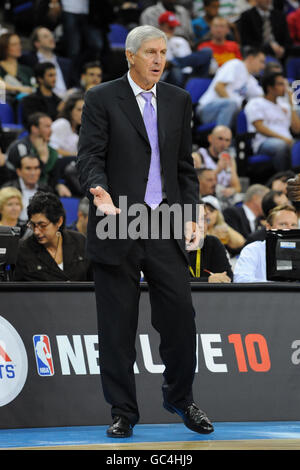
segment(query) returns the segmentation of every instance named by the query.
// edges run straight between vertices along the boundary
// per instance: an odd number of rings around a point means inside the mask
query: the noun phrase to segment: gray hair
[[[259,184],[254,184],[250,186],[249,187],[245,193],[244,202],[246,202],[250,201],[253,197],[254,195],[258,195],[263,197],[265,194],[269,192],[269,188],[263,185]]]
[[[165,33],[159,29],[150,25],[144,25],[142,26],[138,26],[131,30],[127,36],[125,46],[125,50],[128,50],[134,54],[138,51],[141,46],[143,42],[153,39],[157,39],[161,38],[165,40],[167,45],[167,37]],[[129,68],[130,66],[129,60],[127,60]]]

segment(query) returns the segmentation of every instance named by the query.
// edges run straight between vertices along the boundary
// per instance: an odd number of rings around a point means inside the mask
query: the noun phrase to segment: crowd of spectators
[[[75,164],[85,91],[126,73],[124,39],[116,45],[111,35],[112,25],[118,25],[125,34],[138,25],[150,24],[164,30],[168,40],[167,63],[161,80],[188,89],[189,81],[196,78],[206,80],[207,85],[193,104],[193,159],[199,182],[199,201],[205,206],[205,240],[202,249],[190,255],[191,280],[210,282],[265,282],[265,242],[267,229],[298,227],[299,208],[287,198],[286,181],[297,173],[300,167],[300,109],[294,84],[300,77],[300,65],[292,77],[287,71],[290,61],[300,61],[300,2],[296,0],[131,0],[37,0],[30,2],[11,0],[2,8],[0,20],[0,89],[12,111],[15,128],[2,121],[0,131],[0,225],[20,227],[21,238],[15,280],[44,280],[59,281],[92,279],[89,263],[85,258],[84,249],[89,202],[79,185]],[[63,205],[64,198],[80,200],[76,219],[66,228],[66,211]],[[238,125],[241,115],[246,122],[244,159],[242,163],[239,155],[241,136]],[[250,164],[250,157],[265,156],[256,163]],[[248,270],[249,255],[255,266]]]

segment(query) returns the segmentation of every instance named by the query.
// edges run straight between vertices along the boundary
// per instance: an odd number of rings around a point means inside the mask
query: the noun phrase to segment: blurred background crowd
[[[191,255],[191,279],[206,282],[265,282],[265,241],[267,229],[298,228],[300,208],[287,198],[287,180],[297,174],[300,168],[300,5],[298,0],[170,0],[163,1],[81,0],[5,0],[0,11],[0,227],[20,227],[21,237],[14,281],[87,281],[93,278],[84,250],[89,204],[78,183],[75,164],[85,91],[92,87],[121,76],[129,69],[125,57],[125,40],[129,31],[139,25],[149,24],[164,30],[168,39],[167,64],[161,80],[186,89],[193,101],[193,159],[200,186],[199,200],[205,204],[205,242],[203,248]]]

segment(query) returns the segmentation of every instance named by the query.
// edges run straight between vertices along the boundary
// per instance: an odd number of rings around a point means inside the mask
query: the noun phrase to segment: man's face
[[[102,80],[102,71],[100,67],[93,67],[88,69],[87,69],[86,73],[82,75],[82,79],[85,87],[87,89],[91,88],[93,86],[100,84]]]
[[[271,0],[256,0],[256,6],[264,10],[269,10],[272,6],[273,1]]]
[[[260,74],[261,71],[264,70],[265,66],[265,55],[266,54],[260,53],[255,56],[251,56],[250,63],[251,70],[249,70],[252,74],[256,75]]]
[[[297,214],[291,211],[283,210],[281,211],[280,211],[274,216],[272,225],[266,227],[268,228],[280,230],[285,230],[298,229],[298,219]]]
[[[38,158],[24,157],[21,161],[21,168],[17,168],[17,173],[20,178],[22,178],[26,186],[35,186],[36,184],[39,180],[41,172],[40,163]]]
[[[41,81],[44,86],[48,89],[51,90],[55,87],[56,81],[56,70],[55,68],[51,68],[51,69],[46,70],[43,78]]]
[[[221,41],[225,40],[226,37],[229,32],[229,29],[228,24],[226,19],[219,18],[215,18],[212,22],[210,30],[211,30],[211,36],[212,40],[216,40]]]
[[[35,45],[38,49],[41,48],[52,50],[54,50],[56,45],[54,37],[52,33],[49,29],[45,28],[41,28],[38,32],[38,39],[35,43]]]
[[[204,7],[205,12],[208,17],[213,18],[218,15],[220,4],[220,2],[216,0],[217,1],[213,1],[209,6]]]
[[[274,86],[272,88],[271,86],[273,94],[277,97],[286,95],[285,94],[286,88],[286,82],[283,76],[281,77],[276,77]]]
[[[217,130],[211,134],[209,135],[208,140],[212,147],[214,155],[218,155],[229,147],[231,143],[231,133],[230,129],[225,129],[221,130]]]
[[[215,194],[216,184],[217,183],[215,174],[213,171],[207,170],[203,172],[202,173],[199,178],[199,182],[200,192],[201,196],[209,195],[213,195]]]
[[[46,142],[49,142],[52,130],[51,128],[52,122],[51,118],[45,117],[41,117],[43,118],[40,118],[38,127],[36,128],[38,132],[38,136],[43,138]]]
[[[126,55],[131,65],[130,72],[131,77],[137,85],[146,90],[150,89],[159,81],[164,69],[166,61],[166,53],[167,49],[166,44],[163,38],[159,38],[155,39],[151,39],[143,42],[141,46],[135,54],[127,50]]]

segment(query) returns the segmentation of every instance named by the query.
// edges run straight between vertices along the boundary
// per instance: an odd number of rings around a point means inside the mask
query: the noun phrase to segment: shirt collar
[[[146,92],[146,91],[146,90],[142,89],[139,85],[137,85],[131,77],[130,72],[129,70],[127,76],[130,85],[133,91],[135,96],[137,96],[142,93]],[[155,97],[157,92],[156,89],[156,84],[151,88],[153,89],[148,90],[147,91],[148,92],[152,92]]]
[[[245,212],[247,217],[251,222],[256,220],[256,216],[255,215],[252,211],[247,205],[243,204],[243,206],[242,206]]]
[[[260,16],[264,18],[264,17],[268,17],[270,16],[270,12],[272,11],[268,10],[267,11],[259,8],[260,7],[256,7],[257,11],[259,12]]]

